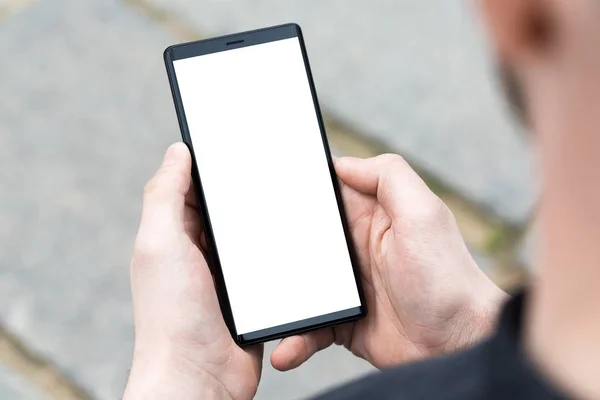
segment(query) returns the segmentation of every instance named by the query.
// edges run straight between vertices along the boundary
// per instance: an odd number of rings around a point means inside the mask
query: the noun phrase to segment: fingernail
[[[184,143],[175,143],[168,148],[164,157],[162,165],[165,166],[175,164],[179,160],[186,149]]]

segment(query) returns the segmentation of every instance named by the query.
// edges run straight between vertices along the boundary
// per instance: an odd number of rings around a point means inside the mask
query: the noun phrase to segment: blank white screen
[[[238,335],[361,306],[345,238],[298,38],[287,39],[174,61],[174,66],[223,273]]]

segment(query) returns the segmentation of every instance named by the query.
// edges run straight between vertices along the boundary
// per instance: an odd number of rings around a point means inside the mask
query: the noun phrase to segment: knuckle
[[[397,154],[396,154],[389,153],[378,156],[381,159],[382,163],[392,168],[397,168],[399,167],[404,168],[408,165],[407,164],[406,160],[401,156]]]
[[[416,211],[416,215],[419,221],[429,226],[434,225],[446,225],[451,223],[454,219],[454,215],[445,203],[437,196],[432,194],[432,196],[427,201],[422,201]]]
[[[407,161],[401,156],[397,154],[384,154],[380,156],[390,173],[385,176],[386,180],[401,179],[407,190],[414,190],[415,196],[411,202],[412,208],[410,214],[415,222],[425,226],[440,225],[447,225],[455,222],[455,216],[443,200],[429,189],[416,172],[412,169]]]
[[[151,196],[156,193],[159,187],[158,178],[158,174],[152,178],[148,181],[144,187],[143,192],[144,197],[148,197]]]
[[[144,187],[143,192],[144,198],[153,197],[160,197],[176,193],[181,194],[185,194],[189,188],[189,186],[186,179],[187,175],[184,171],[179,171],[175,170],[169,171],[161,169],[148,181]]]
[[[132,262],[132,270],[137,271],[144,271],[152,268],[152,266],[160,262],[160,260],[164,258],[164,247],[159,240],[152,240],[152,236],[146,236],[138,235],[135,241]]]

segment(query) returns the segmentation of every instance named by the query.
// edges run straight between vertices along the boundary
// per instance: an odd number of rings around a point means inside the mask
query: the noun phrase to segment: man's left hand
[[[124,399],[185,399],[210,398],[243,400],[254,398],[260,378],[263,348],[258,346],[243,350],[235,344],[223,319],[210,271],[201,248],[202,228],[197,210],[191,176],[191,156],[184,143],[176,143],[168,149],[161,167],[145,188],[142,217],[131,263],[131,280],[135,325],[135,337],[134,359]]]

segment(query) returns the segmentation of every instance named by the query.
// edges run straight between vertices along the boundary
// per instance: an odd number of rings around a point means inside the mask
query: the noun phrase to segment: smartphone
[[[259,343],[320,328],[353,321],[365,316],[367,311],[359,278],[359,270],[319,106],[300,27],[294,23],[171,46],[164,51],[164,58],[183,140],[189,147],[193,160],[192,176],[207,240],[207,258],[214,280],[224,318],[235,341],[240,345]]]

